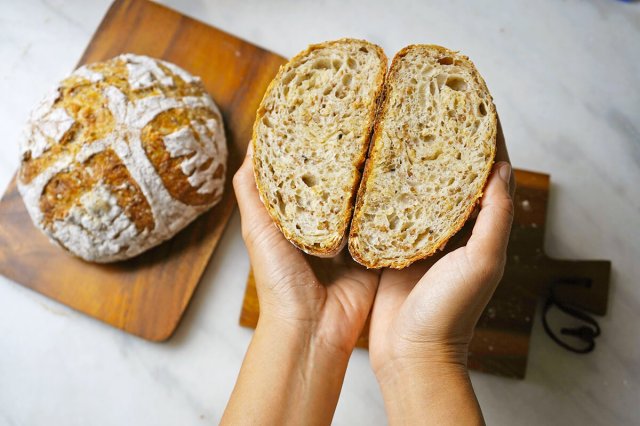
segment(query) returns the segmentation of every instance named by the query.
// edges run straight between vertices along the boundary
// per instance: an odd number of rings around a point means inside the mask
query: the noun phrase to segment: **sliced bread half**
[[[311,46],[297,55],[281,68],[268,88],[259,108],[253,130],[254,172],[259,194],[269,214],[287,239],[305,252],[319,256],[332,256],[342,248],[352,214],[355,195],[357,191],[387,67],[387,59],[380,47],[365,41],[350,39],[343,39]]]
[[[462,227],[481,196],[492,166],[495,154],[497,118],[494,104],[484,81],[468,57],[438,46],[428,45],[412,45],[403,49],[394,57],[384,90],[384,99],[376,124],[369,157],[359,190],[349,237],[349,250],[356,261],[370,268],[389,267],[400,269],[419,259],[429,256],[444,246],[448,239]]]

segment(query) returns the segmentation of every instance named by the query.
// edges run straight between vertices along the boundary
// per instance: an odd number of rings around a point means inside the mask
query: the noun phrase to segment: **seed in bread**
[[[386,57],[378,46],[361,40],[344,39],[311,46],[283,66],[267,90],[257,113],[253,136],[255,180],[262,200],[271,216],[286,238],[305,252],[321,256],[333,255],[343,246],[364,161],[387,66]]]
[[[53,241],[85,260],[107,262],[130,258],[169,238],[221,199],[225,180],[227,150],[221,114],[198,78],[170,63],[143,56],[127,54],[105,61],[81,67],[60,83],[33,112],[27,124],[21,148],[22,158],[17,184],[33,222]]]
[[[438,46],[414,45],[403,49],[395,56],[386,82],[383,102],[371,144],[370,154],[359,190],[349,237],[349,249],[354,259],[370,268],[387,267],[402,268],[421,258],[427,257],[443,246],[451,236],[461,228],[481,196],[494,160],[497,119],[494,104],[485,83],[471,61],[465,56]]]

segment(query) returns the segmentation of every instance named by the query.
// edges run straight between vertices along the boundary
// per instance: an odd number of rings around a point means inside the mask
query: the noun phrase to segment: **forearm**
[[[349,356],[331,350],[315,340],[314,333],[285,323],[261,319],[245,357],[237,382],[223,417],[222,424],[238,425],[295,424],[325,425],[330,424],[339,396]]]
[[[458,364],[419,364],[410,366],[391,365],[386,368],[384,372],[378,375],[378,380],[382,391],[390,425],[396,425],[434,424],[441,425],[484,425],[482,414],[465,366]]]

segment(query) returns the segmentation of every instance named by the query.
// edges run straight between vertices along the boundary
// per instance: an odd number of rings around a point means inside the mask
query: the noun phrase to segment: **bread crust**
[[[347,241],[348,227],[352,217],[354,202],[362,175],[361,171],[366,160],[369,143],[365,143],[357,160],[358,168],[358,173],[350,184],[351,190],[350,198],[347,209],[341,213],[338,231],[343,237],[333,244],[318,248],[295,235],[287,230],[280,221],[275,209],[266,198],[266,189],[267,183],[261,180],[257,168],[261,165],[257,163],[255,155],[253,159],[254,176],[259,195],[262,202],[274,223],[289,242],[306,253],[321,257],[332,257],[342,250]],[[257,152],[257,146],[259,133],[258,128],[260,121],[265,114],[264,104],[274,89],[281,81],[284,74],[315,50],[333,47],[341,44],[358,43],[373,49],[380,60],[380,68],[377,74],[375,95],[370,101],[374,108],[370,108],[366,124],[367,132],[367,141],[369,140],[375,121],[383,90],[387,67],[387,58],[382,49],[378,46],[367,41],[348,38],[341,39],[312,45],[292,58],[288,63],[281,66],[276,76],[268,86],[256,114],[251,142],[254,153]]]
[[[170,238],[221,199],[226,175],[227,146],[221,114],[199,79],[173,64],[144,56],[125,54],[106,61],[82,66],[65,79],[36,107],[27,123],[21,145],[22,158],[17,183],[26,207],[33,221],[52,241],[75,255],[88,261],[106,263],[134,257]]]
[[[476,69],[473,63],[466,56],[437,45],[419,45],[415,44],[407,46],[398,52],[393,59],[386,81],[382,96],[380,111],[375,123],[373,134],[369,149],[369,157],[366,162],[363,175],[357,195],[349,236],[349,250],[354,260],[368,268],[377,268],[388,267],[396,269],[402,269],[419,260],[426,258],[443,249],[449,239],[461,229],[479,202],[489,177],[495,157],[496,147],[497,119],[496,109],[485,82]],[[371,261],[364,256],[355,242],[358,238],[363,215],[363,197],[376,160],[379,154],[376,149],[379,146],[383,127],[386,121],[389,110],[389,90],[396,80],[399,69],[401,59],[413,50],[425,52],[434,52],[453,57],[471,70],[476,79],[476,83],[487,96],[489,110],[491,151],[482,175],[480,178],[483,182],[480,190],[476,192],[466,209],[450,227],[444,235],[432,244],[430,249],[416,252],[412,256],[390,260],[377,258]]]

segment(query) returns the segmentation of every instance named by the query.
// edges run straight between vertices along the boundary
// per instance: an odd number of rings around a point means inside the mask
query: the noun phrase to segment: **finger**
[[[240,211],[242,217],[248,217],[255,209],[260,202],[253,172],[253,166],[252,161],[253,157],[252,152],[252,144],[250,143],[245,156],[243,162],[233,178],[233,182],[234,190],[236,194]]]
[[[513,203],[508,189],[511,170],[510,165],[505,162],[496,163],[481,201],[481,209],[477,219],[470,239],[467,245],[467,252],[470,258],[495,264],[495,259],[503,259],[506,252],[513,216]]]
[[[376,297],[374,304],[374,310],[391,313],[396,312],[405,300],[421,277],[425,274],[435,261],[433,258],[428,259],[416,262],[410,266],[401,270],[389,269],[384,269],[381,274]]]
[[[252,243],[258,233],[268,232],[279,233],[273,225],[272,220],[262,202],[259,195],[256,185],[253,170],[253,161],[252,148],[250,143],[243,163],[236,173],[233,179],[233,185],[240,211],[243,236],[244,236],[248,243]]]
[[[496,163],[499,162],[506,162],[510,164],[510,160],[506,145],[504,134],[502,129],[499,117],[497,119],[496,153],[495,158]],[[509,181],[509,191],[512,198],[513,198],[515,191],[516,186],[515,177],[512,172]]]

